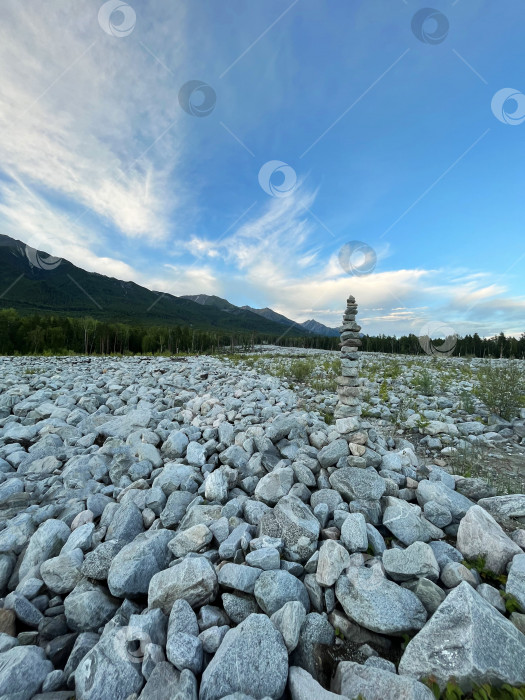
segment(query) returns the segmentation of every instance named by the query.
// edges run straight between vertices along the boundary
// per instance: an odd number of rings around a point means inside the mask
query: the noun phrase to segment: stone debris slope
[[[433,700],[433,693],[421,680],[432,676],[442,689],[453,676],[466,692],[479,683],[525,685],[525,495],[494,496],[469,479],[457,480],[437,465],[421,465],[408,440],[383,437],[359,415],[357,359],[343,359],[335,425],[327,425],[317,413],[297,408],[296,395],[277,378],[246,371],[215,358],[183,358],[18,358],[1,360],[0,390],[0,698],[105,700],[150,699],[348,698]],[[357,327],[350,298],[343,331],[346,356],[355,357]]]

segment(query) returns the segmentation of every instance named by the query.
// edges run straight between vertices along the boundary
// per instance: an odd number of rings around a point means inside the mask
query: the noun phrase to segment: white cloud
[[[180,113],[173,94],[173,78],[141,46],[140,41],[156,43],[158,31],[149,30],[140,11],[141,30],[123,39],[107,36],[97,22],[98,4],[84,0],[57,0],[36,11],[30,1],[5,0],[0,35],[0,70],[3,77],[0,98],[0,126],[3,136],[0,147],[1,166],[44,193],[49,200],[57,199],[87,208],[129,237],[146,236],[161,239],[167,235],[167,220],[179,201],[173,181],[168,184],[179,154],[177,123]],[[163,15],[180,33],[166,42],[173,71],[181,61],[182,11],[179,5],[171,4],[162,8]],[[158,147],[151,144],[167,129]],[[147,70],[148,80],[139,79]]]

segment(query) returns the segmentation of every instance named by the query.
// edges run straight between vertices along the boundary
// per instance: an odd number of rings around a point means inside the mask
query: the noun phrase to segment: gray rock
[[[150,642],[144,645],[142,665],[141,666],[141,673],[147,681],[158,664],[166,661],[164,650],[162,646]]]
[[[292,700],[328,700],[340,700],[341,695],[333,693],[324,689],[306,670],[298,666],[291,666],[289,669],[288,684]]]
[[[31,537],[30,541],[22,560],[19,570],[19,578],[22,579],[33,571],[37,571],[39,566],[46,560],[59,554],[62,547],[67,540],[70,534],[70,529],[63,521],[59,520],[49,519],[42,523]]]
[[[204,486],[205,486],[204,496],[209,501],[223,503],[227,500],[229,487],[228,484],[228,480],[221,469],[217,469],[211,473],[206,477]]]
[[[374,469],[361,469],[357,467],[345,467],[335,471],[329,478],[332,487],[340,493],[343,497],[349,501],[356,499],[375,500],[379,499],[384,495],[386,488],[386,481],[381,477],[377,473]]]
[[[108,574],[108,586],[112,595],[122,598],[133,598],[147,594],[150,581],[153,576],[167,567],[170,558],[167,547],[172,535],[171,531],[159,530],[139,534],[133,541],[126,545],[117,553],[110,566]]]
[[[261,572],[255,583],[254,592],[257,603],[267,615],[271,616],[281,608],[289,601],[298,601],[302,603],[307,613],[310,608],[310,600],[306,589],[303,583],[293,575],[283,570]]]
[[[316,578],[319,585],[327,587],[333,586],[343,571],[347,568],[350,563],[350,556],[347,550],[340,544],[333,540],[325,540],[319,550],[319,556],[316,574]]]
[[[188,556],[180,563],[170,568],[155,574],[150,581],[148,593],[148,607],[153,608],[160,607],[165,614],[169,614],[175,599],[184,598],[194,608],[214,600],[217,594],[218,588],[217,576],[212,566],[206,558],[199,556],[192,557]]]
[[[175,460],[185,455],[187,445],[189,442],[187,435],[180,431],[172,431],[163,444],[161,450],[163,457],[167,460]]]
[[[310,673],[316,681],[326,685],[328,680],[325,674],[326,667],[325,658],[327,647],[331,647],[335,641],[335,635],[333,627],[326,618],[317,613],[311,613],[307,615],[301,629],[298,645],[290,657],[290,665],[300,666]]]
[[[444,537],[444,532],[438,528],[421,516],[421,510],[418,506],[412,505],[403,500],[392,497],[386,497],[387,505],[383,515],[383,525],[389,529],[403,544],[408,545],[412,544],[417,541],[428,542],[434,539],[440,539]]]
[[[195,494],[185,491],[175,491],[169,495],[169,496],[165,506],[160,515],[160,519],[164,527],[169,528],[179,524],[183,518],[189,505],[195,499]]]
[[[227,563],[221,567],[218,573],[218,583],[225,588],[250,594],[254,592],[255,585],[263,570],[248,566],[231,563]]]
[[[457,562],[448,562],[443,568],[441,572],[441,579],[444,585],[448,588],[454,588],[464,581],[474,587],[478,586],[479,580],[476,570],[470,570],[462,564]]]
[[[15,700],[30,700],[40,689],[47,675],[54,670],[51,662],[47,660],[43,649],[35,646],[16,646],[0,654],[0,697]]]
[[[219,548],[219,556],[223,559],[233,559],[235,553],[241,546],[242,540],[248,537],[251,538],[251,532],[253,531],[253,527],[243,522],[242,524],[233,529],[231,533],[227,537],[221,544]]]
[[[505,572],[508,562],[517,554],[522,554],[521,548],[509,538],[491,515],[480,506],[473,506],[460,522],[457,537],[457,548],[463,554],[465,559],[470,560],[482,557],[485,561],[486,568],[498,574]]]
[[[180,688],[180,673],[167,661],[157,663],[139,697],[142,700],[170,700],[179,699],[178,692]]]
[[[453,490],[440,481],[434,481],[424,480],[419,482],[416,495],[419,504],[422,506],[429,501],[433,501],[447,508],[455,520],[459,520],[464,517],[467,512],[474,504],[472,501],[456,491]]]
[[[349,455],[349,451],[348,442],[342,438],[338,438],[321,449],[318,454],[317,457],[322,467],[327,468],[336,464],[340,459]]]
[[[105,624],[112,618],[119,606],[118,601],[110,596],[103,587],[93,584],[86,580],[82,580],[64,600],[65,614],[69,627],[75,631],[93,631]]]
[[[116,510],[114,515],[109,524],[106,535],[106,541],[111,540],[116,540],[124,544],[131,542],[138,535],[144,531],[142,513],[135,504],[130,502],[125,505],[120,505]]]
[[[86,555],[81,567],[81,571],[84,576],[97,580],[103,580],[107,579],[109,569],[114,558],[123,545],[115,540],[110,540],[99,544],[96,549]]]
[[[203,648],[202,641],[194,635],[182,632],[171,633],[169,630],[166,648],[166,655],[170,662],[180,671],[187,669],[196,674],[200,673],[203,663]]]
[[[250,552],[246,557],[246,563],[251,566],[262,569],[264,571],[278,569],[280,568],[280,555],[278,550],[272,547],[266,547]]]
[[[446,506],[440,504],[435,501],[428,501],[424,504],[423,511],[425,518],[439,528],[443,528],[449,525],[453,519],[451,512]]]
[[[368,540],[367,525],[363,513],[350,513],[345,519],[341,528],[341,539],[349,553],[360,552],[366,552],[368,548]]]
[[[382,561],[386,571],[394,581],[406,581],[415,578],[420,578],[424,577],[433,580],[439,579],[440,569],[432,550],[429,545],[422,542],[415,542],[404,550],[394,548],[384,551]]]
[[[377,570],[364,567],[355,568],[351,567],[348,571],[348,576],[342,575],[337,582],[335,592],[338,599],[348,617],[367,629],[382,634],[400,635],[423,627],[427,618],[427,613],[423,605],[414,593],[384,578]]]
[[[464,559],[463,555],[454,547],[448,543],[443,541],[431,541],[429,544],[441,569],[448,563],[453,561],[456,562],[461,563]]]
[[[371,523],[366,523],[366,528],[368,540],[368,543],[372,550],[372,553],[376,556],[381,556],[386,549],[386,545],[385,541],[383,537],[375,527]]]
[[[169,542],[169,547],[175,558],[182,558],[191,552],[200,552],[205,550],[213,538],[211,530],[205,524],[198,524],[181,531],[176,534]]]
[[[466,692],[472,691],[473,684],[487,683],[498,686],[505,682],[517,686],[525,684],[525,668],[523,661],[525,650],[525,637],[505,618],[479,595],[471,586],[464,582],[451,592],[423,629],[409,642],[399,664],[399,673],[419,679],[433,675],[442,690],[450,678],[454,677],[459,686]]]
[[[282,498],[288,494],[294,483],[294,470],[290,467],[284,467],[275,469],[260,480],[255,489],[255,497],[259,500],[270,506],[274,506]]]
[[[80,581],[82,577],[81,568],[83,561],[83,554],[81,549],[74,549],[70,551],[48,560],[41,565],[40,570],[40,574],[46,585],[52,592],[60,595],[70,593]]]
[[[206,462],[206,447],[198,442],[192,441],[187,445],[186,453],[186,457],[188,464],[199,467],[203,466]]]
[[[430,580],[425,578],[421,578],[415,581],[410,581],[403,584],[403,587],[407,588],[413,592],[420,600],[429,614],[432,615],[438,608],[446,597],[445,593],[437,584]]]
[[[134,693],[139,693],[142,688],[144,681],[141,671],[141,661],[128,652],[128,641],[126,637],[126,628],[115,628],[104,634],[99,641],[86,655],[79,664],[75,672],[75,688],[77,700],[125,700]]]
[[[75,642],[64,669],[64,673],[67,681],[72,675],[80,662],[85,656],[98,642],[101,636],[92,632],[84,632],[79,634]]]
[[[7,610],[13,610],[18,620],[30,627],[37,628],[43,617],[42,613],[26,598],[21,594],[13,590],[5,599],[3,608]]]
[[[42,689],[42,693],[51,693],[57,690],[63,686],[65,678],[64,677],[64,672],[61,670],[55,670],[48,674],[43,684]]]
[[[408,677],[399,676],[394,673],[368,665],[362,665],[349,661],[339,662],[331,689],[348,698],[364,697],[368,700],[397,700],[401,698],[408,700],[434,700],[434,695],[430,689],[418,681]]]
[[[506,585],[506,593],[512,595],[517,600],[521,607],[521,611],[525,613],[525,554],[519,554],[513,558],[509,572]]]
[[[251,615],[237,627],[227,632],[221,645],[202,676],[199,700],[219,700],[229,694],[237,692],[249,694],[258,698],[270,697],[280,698],[285,689],[288,673],[288,654],[281,635],[265,615]]]
[[[363,665],[369,667],[377,668],[395,674],[398,672],[394,663],[378,656],[369,656],[365,661]]]
[[[271,615],[271,620],[282,636],[289,654],[297,647],[299,640],[301,628],[306,618],[306,611],[303,605],[300,601],[289,601],[281,608]]]
[[[246,595],[223,593],[222,596],[222,601],[225,611],[230,619],[236,624],[238,624],[243,621],[251,614],[261,612],[255,600],[251,597]]]
[[[494,587],[490,585],[485,583],[481,583],[476,589],[478,594],[486,600],[490,604],[494,607],[500,612],[504,614],[506,613],[506,607],[503,599],[498,590]]]
[[[88,522],[72,531],[61,551],[61,555],[79,548],[82,552],[86,552],[90,550],[92,546],[92,537],[95,526],[92,522]]]
[[[10,635],[4,632],[0,632],[0,654],[14,647],[19,645],[19,642],[17,638]]]
[[[334,489],[323,488],[313,492],[310,501],[312,509],[321,503],[325,503],[329,509],[329,513],[331,516],[339,504],[343,502],[342,497],[339,492]]]
[[[290,495],[282,498],[274,508],[274,512],[262,517],[259,535],[279,536],[284,542],[284,554],[287,560],[298,562],[306,562],[316,549],[320,530],[319,522],[307,505],[298,498]],[[270,525],[269,532],[266,526],[270,522],[274,522],[277,528],[277,533]],[[271,514],[275,520],[266,520]]]
[[[202,644],[203,651],[207,653],[214,654],[220,646],[225,635],[230,628],[227,624],[220,626],[216,626],[210,627],[204,630],[199,634],[199,638]]]
[[[525,518],[525,494],[510,494],[512,495],[497,496],[489,498],[484,498],[479,501],[478,505],[486,510],[496,518],[512,518],[521,519]]]

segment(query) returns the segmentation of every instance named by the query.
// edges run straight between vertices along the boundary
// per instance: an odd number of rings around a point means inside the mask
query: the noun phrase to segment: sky
[[[216,294],[237,305],[267,306],[300,322],[311,318],[337,327],[349,293],[357,298],[364,333],[398,335],[436,326],[461,334],[525,333],[524,145],[525,141],[524,7],[521,0],[430,0],[432,8],[418,0],[156,0],[74,0],[3,0],[0,12],[0,232],[81,267],[174,294]]]

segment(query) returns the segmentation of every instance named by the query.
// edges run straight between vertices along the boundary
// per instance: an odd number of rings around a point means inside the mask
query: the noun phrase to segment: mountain
[[[225,304],[223,310],[216,304],[203,304],[191,299],[151,290],[130,281],[125,281],[84,270],[63,259],[48,258],[46,253],[34,250],[21,241],[0,234],[0,308],[13,308],[22,314],[56,315],[77,317],[88,316],[99,320],[144,325],[183,325],[205,330],[219,330],[231,332],[253,331],[275,336],[282,334],[282,325],[263,318],[253,312],[241,309],[218,297],[213,298]],[[293,329],[292,335],[305,337],[311,335],[307,330],[299,327]]]
[[[312,319],[304,322],[300,325],[307,330],[316,335],[319,335],[331,337],[339,337],[340,331],[336,328],[332,328],[325,325]]]
[[[339,330],[335,328],[331,328],[321,323],[314,320],[310,320],[300,323],[294,321],[281,314],[278,313],[267,307],[260,309],[255,308],[245,305],[241,307],[237,307],[226,300],[216,296],[201,294],[199,295],[188,295],[184,297],[192,300],[203,305],[216,306],[222,310],[234,314],[239,311],[246,311],[254,313],[269,321],[283,325],[290,329],[290,333],[297,330],[304,329],[313,335],[319,335],[329,337],[339,337]]]

